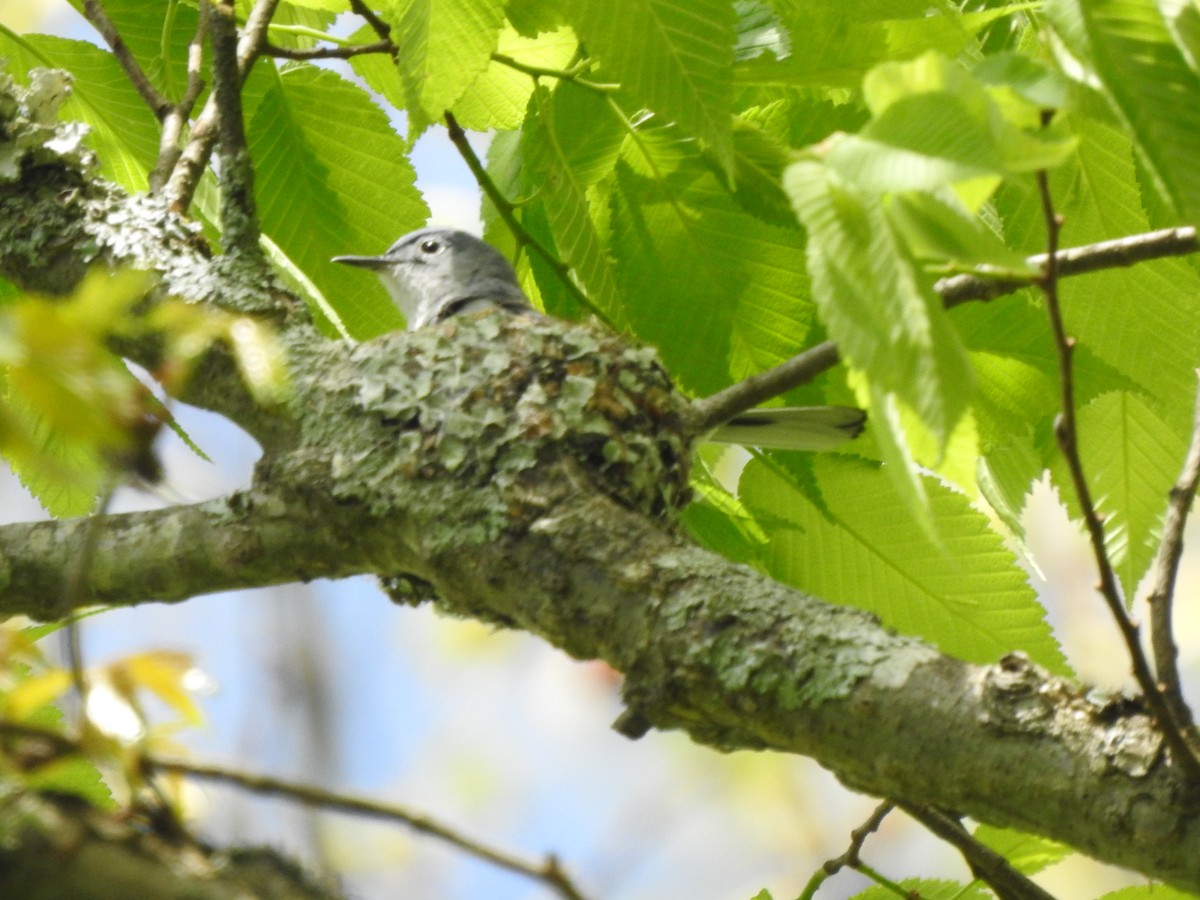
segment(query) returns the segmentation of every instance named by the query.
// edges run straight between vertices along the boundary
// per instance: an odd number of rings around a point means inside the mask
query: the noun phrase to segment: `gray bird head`
[[[481,240],[463,231],[437,227],[418,230],[402,236],[381,256],[337,256],[333,261],[374,270],[405,318],[411,331],[465,312],[497,306],[512,312],[530,311],[532,307],[519,286],[514,270],[502,254]]]

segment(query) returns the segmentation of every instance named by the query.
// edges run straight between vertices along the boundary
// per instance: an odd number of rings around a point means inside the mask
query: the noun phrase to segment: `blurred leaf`
[[[130,655],[107,665],[103,668],[104,677],[120,695],[137,708],[137,692],[144,689],[162,700],[192,726],[203,723],[203,714],[193,699],[187,685],[189,677],[196,667],[190,654],[160,650]]]
[[[939,880],[924,878],[911,878],[902,880],[897,883],[904,892],[904,897],[919,897],[923,900],[993,900],[995,895],[983,885],[977,882],[967,884],[946,880]],[[859,893],[852,896],[851,900],[895,900],[898,894],[892,885],[876,884]]]
[[[35,712],[53,702],[71,687],[71,673],[65,669],[55,668],[23,679],[7,693],[4,699],[4,716],[21,723]]]

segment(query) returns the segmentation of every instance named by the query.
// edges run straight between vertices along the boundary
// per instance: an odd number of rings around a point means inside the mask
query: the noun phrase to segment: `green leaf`
[[[820,508],[805,497],[788,472],[766,462],[752,460],[743,473],[739,493],[751,514],[788,524],[771,532],[763,558],[770,575],[833,602],[857,606],[877,614],[889,627],[924,638],[952,656],[974,662],[993,662],[1015,649],[1024,651],[1040,664],[1062,674],[1068,668],[1023,570],[986,518],[963,497],[930,478],[924,483],[941,543],[935,545],[914,522],[907,503],[901,500],[888,476],[879,466],[832,454],[819,454],[810,459],[821,501]]]
[[[1047,13],[1073,52],[1091,64],[1132,133],[1154,179],[1173,204],[1177,215],[1188,222],[1200,219],[1200,169],[1195,162],[1195,148],[1200,140],[1200,78],[1174,41],[1157,4],[1143,0],[1053,0],[1047,4]]]
[[[524,121],[526,110],[535,85],[533,77],[493,59],[455,103],[453,111],[460,124],[469,130],[516,129]],[[534,38],[523,37],[507,25],[500,34],[495,53],[511,58],[524,65],[560,71],[568,66],[577,49],[577,41],[570,29],[564,28],[541,34]]]
[[[773,52],[738,61],[734,72],[739,83],[797,87],[848,88],[857,89],[865,72],[886,60],[906,60],[927,51],[936,51],[953,57],[969,45],[976,33],[996,20],[1029,5],[1017,4],[972,14],[947,14],[915,0],[897,0],[885,3],[847,3],[840,0],[775,0],[786,31],[786,40],[776,40]]]
[[[329,262],[332,255],[381,253],[397,236],[424,223],[429,211],[415,186],[415,175],[401,139],[392,131],[386,117],[362,90],[328,70],[300,64],[278,73],[264,72],[254,88],[261,96],[247,125],[247,141],[256,166],[256,190],[261,228],[312,281],[331,303],[353,335],[362,339],[401,326],[399,314],[372,274]]]
[[[1162,883],[1151,883],[1153,884],[1135,885],[1100,895],[1098,900],[1195,900],[1197,894],[1182,891]]]
[[[974,380],[961,342],[948,322],[941,303],[884,214],[880,201],[847,184],[836,172],[813,160],[801,160],[787,168],[783,182],[809,235],[808,266],[820,315],[846,361],[866,374],[872,386],[897,396],[916,412],[940,444],[944,442],[966,408]]]
[[[389,0],[393,39],[397,45],[396,62],[403,80],[409,121],[409,135],[412,139],[453,106],[488,65],[491,53],[496,49],[503,18],[503,0]]]
[[[599,58],[605,80],[619,81],[629,96],[705,142],[729,177],[734,169],[731,115],[733,45],[735,40],[733,11],[727,0],[627,0],[616,15],[609,0],[579,0],[564,10],[590,55]]]
[[[973,837],[982,844],[1001,854],[1016,870],[1026,875],[1033,875],[1073,854],[1073,850],[1067,846],[1037,835],[981,824],[974,828]]]
[[[639,129],[623,148],[613,192],[613,247],[621,296],[636,334],[659,347],[667,366],[686,388],[705,395],[802,351],[809,341],[815,319],[797,230],[773,227],[743,212],[697,153],[693,142],[682,140],[675,130],[650,128]]]
[[[899,881],[898,884],[905,897],[919,897],[923,900],[993,900],[995,895],[982,884],[975,882],[968,884],[946,880],[940,880],[924,878],[911,878]],[[876,884],[853,896],[851,900],[896,900],[897,890],[891,885]]]
[[[1136,588],[1154,556],[1160,522],[1171,489],[1180,472],[1187,447],[1185,437],[1163,421],[1142,397],[1132,393],[1114,392],[1100,396],[1078,412],[1078,436],[1081,459],[1097,509],[1104,521],[1107,550],[1119,577],[1127,602],[1132,602]],[[1065,463],[1059,456],[1051,470],[1062,496],[1069,499],[1068,506],[1077,513],[1078,508]]]
[[[194,4],[172,0],[164,3],[148,4],[139,0],[103,0],[104,11],[154,87],[172,101],[178,100],[186,90],[188,45],[196,33],[199,14]],[[71,0],[71,4],[80,15],[84,15],[84,3],[80,0]],[[198,103],[205,101],[203,93]]]
[[[555,244],[562,258],[573,270],[592,303],[603,312],[614,326],[620,327],[622,308],[616,293],[616,283],[611,264],[591,214],[586,191],[589,177],[593,179],[613,165],[623,134],[602,99],[569,83],[561,83],[553,93],[540,87],[533,97],[537,115],[525,130],[522,147],[528,177],[535,179]]]

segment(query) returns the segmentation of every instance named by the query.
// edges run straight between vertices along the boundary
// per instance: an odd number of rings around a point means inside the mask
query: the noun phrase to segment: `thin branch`
[[[180,144],[183,132],[197,100],[204,87],[202,76],[203,46],[207,32],[209,7],[207,3],[200,3],[196,31],[188,45],[187,75],[184,93],[178,102],[172,106],[162,121],[158,158],[149,178],[150,189],[153,194],[161,191],[175,166],[182,151]]]
[[[891,801],[885,801],[879,805],[863,823],[851,832],[851,841],[847,850],[840,856],[826,861],[811,877],[800,895],[799,900],[811,900],[824,882],[844,868],[860,869],[862,864],[860,858],[861,849],[867,838],[879,828],[884,820],[896,806]]]
[[[336,47],[300,48],[285,48],[268,43],[264,45],[263,55],[294,60],[338,59],[347,59],[362,55],[382,53],[392,54],[396,53],[396,47],[391,40],[382,40],[368,44],[359,44]]]
[[[382,41],[390,41],[390,25],[379,17],[364,0],[350,0],[350,10],[366,20]]]
[[[541,863],[530,862],[467,837],[426,815],[405,810],[397,806],[329,791],[311,786],[243,772],[218,766],[147,756],[142,759],[143,769],[152,772],[164,772],[233,785],[258,794],[281,797],[305,804],[333,811],[376,818],[403,824],[420,833],[437,838],[475,857],[503,869],[540,881],[568,900],[583,900],[583,896],[563,869],[554,855],[550,855]]]
[[[1157,554],[1152,569],[1152,583],[1148,599],[1150,618],[1151,646],[1153,650],[1158,687],[1179,724],[1194,741],[1194,719],[1183,695],[1177,663],[1178,650],[1173,637],[1172,608],[1179,565],[1183,549],[1183,532],[1200,480],[1200,392],[1198,392],[1190,444],[1179,479],[1171,491]]]
[[[233,0],[211,0],[210,27],[213,51],[212,66],[219,135],[222,241],[226,253],[259,254],[259,230],[256,213],[253,183],[254,172],[245,137],[241,96],[242,81],[238,57],[238,38]]]
[[[1144,261],[1190,254],[1200,249],[1195,228],[1188,226],[1157,231],[1056,251],[1055,267],[1058,278],[1089,273],[1114,268],[1131,266]],[[971,300],[990,300],[1029,286],[1030,280],[1003,278],[991,278],[964,274],[941,279],[934,286],[949,308]],[[1046,253],[1028,257],[1027,262],[1039,271],[1045,271],[1049,258]]]
[[[1055,436],[1066,463],[1092,547],[1099,574],[1098,589],[1120,631],[1127,648],[1134,676],[1159,725],[1172,756],[1191,781],[1200,784],[1200,761],[1187,742],[1181,725],[1176,719],[1161,693],[1140,642],[1139,629],[1127,613],[1106,547],[1104,524],[1095,506],[1078,448],[1073,362],[1075,342],[1066,332],[1058,291],[1058,244],[1063,220],[1055,210],[1046,170],[1037,172],[1037,184],[1047,231],[1047,249],[1045,269],[1039,283],[1044,294],[1059,362],[1061,410],[1055,422]]]
[[[215,90],[209,97],[202,112],[192,127],[190,139],[178,159],[164,191],[173,209],[182,215],[190,204],[202,173],[209,159],[218,136],[218,103]],[[237,59],[240,82],[244,81],[265,43],[267,30],[279,0],[258,0],[246,20],[237,48]]]
[[[758,405],[764,401],[810,381],[822,372],[836,365],[839,360],[838,350],[833,342],[825,341],[772,368],[752,376],[692,404],[692,411],[696,418],[693,427],[697,433],[704,433],[728,421],[736,415]]]
[[[512,232],[520,246],[526,246],[538,254],[553,270],[574,300],[593,315],[611,327],[608,317],[591,301],[570,276],[570,266],[548,249],[521,224],[514,212],[517,206],[505,197],[490,176],[471,146],[464,131],[451,112],[445,111],[444,116],[449,136],[483,191],[496,207],[499,215]]]
[[[936,836],[955,847],[963,856],[975,878],[987,884],[996,894],[999,900],[1054,900],[1053,896],[1014,868],[1003,856],[975,839],[956,817],[936,808],[917,806],[901,803],[901,808],[909,815]]]
[[[84,0],[83,11],[85,16],[101,35],[108,45],[137,92],[158,120],[162,121],[173,105],[155,88],[121,36],[115,26],[98,0]]]

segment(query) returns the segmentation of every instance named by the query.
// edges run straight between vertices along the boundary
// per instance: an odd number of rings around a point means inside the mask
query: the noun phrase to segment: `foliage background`
[[[722,758],[677,736],[653,733],[634,745],[607,729],[619,711],[613,676],[601,666],[577,664],[530,638],[388,605],[369,579],[221,595],[183,604],[110,613],[85,626],[88,657],[101,660],[148,647],[180,648],[196,655],[218,686],[204,704],[211,723],[179,739],[200,755],[422,808],[476,834],[533,854],[555,851],[586,888],[604,897],[749,897],[765,885],[782,897],[795,893],[820,862],[843,851],[848,833],[874,806],[871,800],[846,793],[811,762],[741,753]],[[359,895],[534,897],[538,888],[397,830],[338,817],[310,816],[285,805],[205,788],[195,800],[215,841],[275,841],[351,874],[350,891]],[[1093,595],[1090,561],[1048,487],[1034,495],[1024,520],[1040,572],[1029,573],[1067,654],[1085,679],[1109,686],[1124,672],[1102,663],[1123,654]],[[220,418],[187,409],[180,414],[185,429],[215,460],[209,467],[169,435],[164,449],[170,489],[191,501],[219,495],[246,481],[257,449]],[[411,158],[434,221],[480,228],[473,184],[438,127],[422,136]],[[953,852],[893,816],[867,855],[888,876],[965,877]],[[67,8],[0,1],[0,22],[15,31],[34,29],[92,41],[95,36]],[[1088,897],[1128,877],[1074,858],[1042,880],[1058,897]],[[0,497],[3,521],[27,521],[42,514],[13,479],[5,479]],[[266,210],[264,222],[294,217],[298,231],[320,222],[319,210]],[[375,250],[398,231],[385,219],[362,221]],[[115,509],[131,509],[161,501],[122,491]],[[1199,648],[1183,646],[1185,677],[1196,678]],[[1183,572],[1181,597],[1198,583],[1195,560]],[[850,895],[864,882],[846,874],[835,890]],[[1200,634],[1181,607],[1180,638]]]

